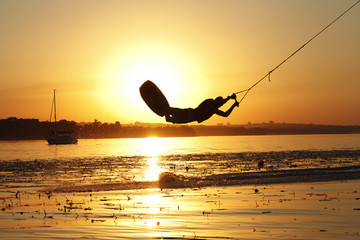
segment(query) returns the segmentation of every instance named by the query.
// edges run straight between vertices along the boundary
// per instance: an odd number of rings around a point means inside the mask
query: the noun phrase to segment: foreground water
[[[77,145],[49,146],[43,141],[28,141],[0,142],[0,167],[1,185],[7,187],[32,187],[55,188],[82,189],[82,191],[157,187],[153,182],[158,180],[159,175],[164,172],[170,172],[182,176],[182,180],[193,183],[192,187],[200,184],[199,179],[207,179],[207,185],[218,184],[217,180],[210,182],[210,178],[221,178],[223,181],[241,177],[247,173],[254,173],[295,170],[336,168],[343,167],[350,168],[360,166],[360,135],[303,135],[281,136],[252,136],[218,137],[168,138],[110,139],[86,140],[81,139]],[[175,186],[180,186],[178,181]]]
[[[182,239],[260,239],[269,238],[292,239],[359,239],[360,215],[360,177],[360,134],[350,135],[321,135],[169,138],[80,140],[78,145],[62,146],[48,146],[45,141],[30,141],[0,142],[0,228],[1,238],[10,239]]]

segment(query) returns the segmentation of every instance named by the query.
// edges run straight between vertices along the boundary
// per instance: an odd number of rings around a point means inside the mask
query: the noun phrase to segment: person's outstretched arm
[[[220,116],[227,117],[230,115],[234,108],[239,106],[239,102],[235,100],[235,103],[225,112],[221,110],[218,109],[215,113],[216,114]]]
[[[223,99],[223,101],[222,105],[223,105],[229,101],[231,99],[237,100],[236,99],[236,94],[231,94],[233,95],[226,97],[227,98]]]

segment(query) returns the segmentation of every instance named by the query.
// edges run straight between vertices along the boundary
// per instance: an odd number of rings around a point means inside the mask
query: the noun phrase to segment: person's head
[[[224,100],[223,97],[220,96],[215,99],[215,104],[219,107],[223,105],[224,104]]]

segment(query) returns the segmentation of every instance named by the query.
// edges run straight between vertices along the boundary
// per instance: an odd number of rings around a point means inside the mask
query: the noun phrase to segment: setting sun
[[[176,68],[175,64],[173,64],[165,59],[158,59],[151,57],[137,60],[129,65],[128,69],[125,69],[123,73],[124,78],[127,79],[128,89],[138,89],[141,84],[146,80],[151,80],[155,81],[160,88],[169,96],[175,98],[179,95],[182,90],[181,79],[178,78],[181,76],[180,70]],[[137,92],[136,91],[129,93],[129,97],[134,95],[138,98]]]
[[[143,46],[143,47],[130,50],[124,52],[115,58],[105,66],[101,76],[101,92],[98,97],[110,111],[115,112],[123,111],[130,112],[134,115],[138,115],[136,111],[143,113],[143,111],[150,113],[149,117],[153,117],[158,123],[160,119],[153,115],[146,107],[139,95],[139,88],[144,81],[151,80],[157,84],[167,98],[170,104],[176,104],[183,101],[184,95],[189,92],[186,88],[193,87],[198,88],[199,81],[191,81],[191,76],[194,72],[199,71],[199,67],[183,55],[171,48],[156,46]],[[127,103],[126,106],[119,110],[120,103]]]

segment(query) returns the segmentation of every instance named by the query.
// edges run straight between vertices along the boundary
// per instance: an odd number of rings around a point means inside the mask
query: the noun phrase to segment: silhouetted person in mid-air
[[[210,118],[214,114],[225,117],[228,117],[235,107],[239,107],[239,103],[236,99],[236,95],[234,94],[224,99],[223,97],[218,97],[215,99],[207,99],[202,102],[196,109],[190,108],[183,109],[170,107],[168,112],[165,116],[167,122],[178,123],[187,123],[191,122],[196,121],[200,123]],[[218,109],[231,99],[234,99],[235,101],[231,107],[225,112]]]

